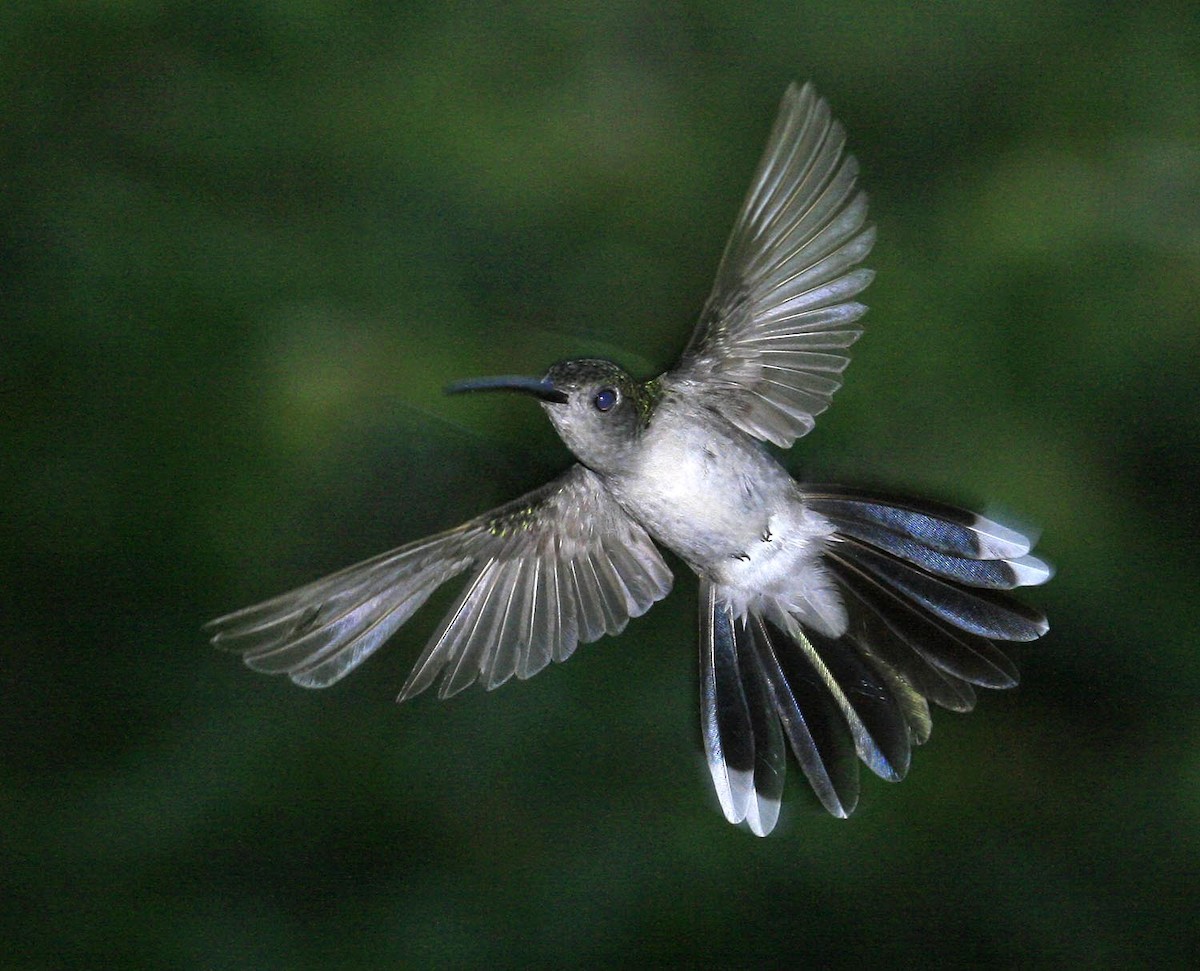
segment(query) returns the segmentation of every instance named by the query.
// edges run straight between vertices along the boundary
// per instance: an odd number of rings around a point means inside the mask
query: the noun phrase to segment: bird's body
[[[749,605],[772,597],[787,603],[797,617],[836,636],[845,628],[845,617],[826,579],[819,557],[834,532],[830,523],[805,508],[801,490],[783,466],[759,444],[714,412],[699,414],[684,396],[667,395],[659,402],[630,461],[604,478],[620,506],[647,530],[654,539],[684,560],[700,576],[711,580],[734,606],[734,616],[743,617]]]
[[[961,712],[974,707],[976,686],[1010,687],[1017,671],[994,642],[1033,640],[1048,630],[1045,618],[1004,591],[1044,582],[1052,574],[1022,534],[976,515],[928,501],[883,497],[844,487],[796,483],[765,445],[787,448],[811,429],[839,386],[865,307],[853,299],[872,279],[859,265],[875,241],[841,128],[808,86],[789,89],[691,341],[673,370],[640,382],[611,362],[581,358],[555,364],[541,379],[505,377],[462,382],[452,391],[511,389],[537,398],[578,464],[540,489],[444,533],[405,546],[211,623],[214,644],[240,652],[250,666],[309,687],[328,687],[368,659],[445,581],[468,574],[460,596],[431,637],[399,695],[403,701],[440,680],[439,696],[447,697],[478,681],[490,689],[568,658],[578,645],[617,632],[669,592],[673,579],[657,545],[673,551],[700,579],[701,733],[723,813],[764,836],[777,822],[788,746],[825,809],[845,817],[857,804],[859,759],[887,780],[904,777],[912,748],[930,735],[930,702]]]

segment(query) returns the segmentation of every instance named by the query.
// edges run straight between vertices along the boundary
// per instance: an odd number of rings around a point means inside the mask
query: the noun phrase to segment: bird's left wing
[[[207,625],[215,646],[242,654],[249,667],[268,673],[285,673],[298,685],[323,688],[341,679],[371,655],[445,582],[469,570],[465,588],[428,643],[400,693],[400,701],[423,691],[444,671],[439,697],[451,696],[479,679],[490,690],[512,677],[528,678],[552,661],[565,661],[579,644],[622,631],[629,618],[640,615],[669,592],[673,576],[646,532],[622,511],[593,472],[577,464],[559,479],[456,529],[396,549],[258,605],[221,617]]]
[[[856,322],[867,309],[852,299],[870,283],[872,271],[855,267],[868,255],[874,240],[874,229],[866,226],[866,195],[854,187],[858,168],[853,157],[843,154],[845,132],[810,86],[791,85],[783,98],[780,112],[722,258],[714,286],[689,345],[677,367],[662,377],[665,389],[695,395],[751,435],[786,448],[813,428],[816,416],[826,409],[849,360],[847,349],[862,333]]]

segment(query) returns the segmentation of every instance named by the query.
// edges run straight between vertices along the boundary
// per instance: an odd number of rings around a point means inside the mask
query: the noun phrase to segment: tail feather
[[[879,526],[913,539],[932,549],[956,556],[978,559],[1015,559],[1029,554],[1033,544],[1031,538],[977,514],[937,502],[907,498],[884,498],[845,486],[805,486],[805,503],[838,525],[853,522]]]
[[[702,728],[706,755],[723,812],[732,823],[746,821],[754,833],[766,836],[774,827],[779,811],[785,774],[785,752],[780,722],[771,713],[768,684],[743,622],[735,621],[729,602],[720,600],[712,583],[702,582],[700,615]]]
[[[875,774],[889,781],[900,781],[909,768],[912,743],[909,726],[893,688],[860,652],[846,650],[835,640],[814,631],[796,631],[792,639],[804,652],[825,683],[847,722],[853,735],[858,756]]]
[[[740,674],[733,616],[728,604],[718,601],[715,587],[707,582],[701,592],[700,620],[702,725],[706,753],[721,806],[727,818],[734,823],[742,822],[746,817],[748,801],[753,797],[754,732]]]
[[[915,648],[871,601],[858,593],[848,577],[842,588],[850,600],[848,607],[855,621],[847,635],[858,648],[877,660],[879,666],[891,670],[921,696],[946,709],[959,712],[970,712],[976,705],[976,694],[971,683],[951,673],[929,660],[928,656]]]
[[[1051,577],[1051,570],[1043,561],[1031,555],[1011,558],[982,559],[975,557],[954,555],[924,544],[918,537],[849,519],[837,522],[838,532],[849,542],[856,540],[903,560],[939,577],[983,589],[1006,590],[1043,583]]]
[[[1049,629],[1044,615],[1001,593],[969,586],[965,583],[941,578],[866,544],[853,540],[844,540],[828,551],[829,559],[846,561],[922,607],[925,611],[966,632],[981,637],[1012,641],[1031,641],[1041,636]]]
[[[854,739],[840,709],[816,673],[776,629],[759,616],[748,617],[753,644],[769,686],[775,712],[794,755],[811,787],[826,810],[837,817],[847,817],[855,810],[859,794],[859,776]]]
[[[928,605],[908,596],[906,591],[890,586],[878,576],[858,568],[855,564],[831,556],[830,564],[844,585],[852,586],[873,612],[884,618],[890,628],[918,654],[931,664],[948,674],[974,685],[999,689],[1014,687],[1019,681],[1019,674],[1013,662],[987,638],[979,637],[940,621]]]
[[[738,658],[755,740],[755,767],[754,776],[755,798],[747,802],[747,822],[752,832],[763,837],[773,830],[779,815],[786,773],[786,745],[782,726],[773,708],[770,684],[753,643],[753,632],[742,621],[732,624],[737,636]]]

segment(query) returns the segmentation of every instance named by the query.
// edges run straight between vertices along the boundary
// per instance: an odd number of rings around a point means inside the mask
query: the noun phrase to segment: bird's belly
[[[827,520],[807,509],[793,479],[769,454],[747,441],[720,437],[689,446],[684,436],[647,442],[639,462],[612,482],[614,494],[623,507],[662,544],[684,559],[693,570],[717,583],[738,614],[769,599],[801,619],[807,619],[834,634],[844,625],[839,606],[831,602],[826,571],[819,561],[835,530]]]
[[[779,542],[806,531],[796,486],[788,473],[772,457],[751,443],[719,437],[693,444],[680,438],[664,436],[646,443],[639,463],[613,485],[618,500],[656,539],[686,560],[694,568],[721,580],[727,571],[743,572],[747,565],[765,566],[792,544]]]

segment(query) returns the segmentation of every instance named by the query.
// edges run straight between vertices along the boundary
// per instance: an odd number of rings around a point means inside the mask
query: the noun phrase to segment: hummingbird
[[[554,364],[542,377],[500,376],[456,382],[448,392],[508,391],[536,400],[576,460],[559,479],[439,535],[411,543],[210,623],[213,645],[241,654],[248,666],[310,688],[330,687],[366,661],[445,583],[466,574],[460,594],[430,638],[398,695],[401,702],[434,685],[445,699],[479,681],[487,690],[568,659],[580,644],[615,635],[669,593],[674,579],[659,547],[672,551],[699,578],[700,735],[724,817],[765,837],[779,820],[788,748],[824,809],[844,818],[858,805],[860,761],[884,780],[900,780],[909,769],[911,750],[931,735],[930,703],[958,712],[973,709],[977,689],[1015,686],[1018,670],[996,642],[1029,642],[1048,632],[1046,616],[1012,597],[1010,590],[1045,583],[1053,573],[1024,532],[938,502],[796,481],[775,455],[809,432],[839,386],[866,307],[856,300],[874,274],[861,266],[876,239],[843,129],[811,86],[789,86],[690,342],[672,370],[641,381],[606,359],[571,359]]]

